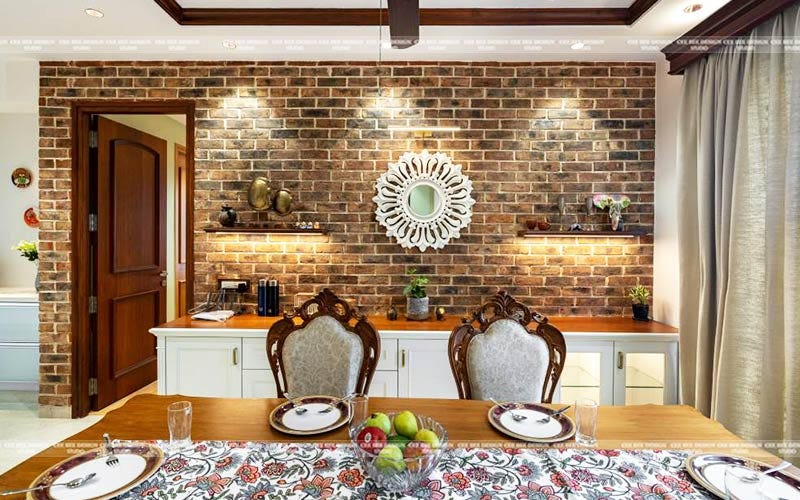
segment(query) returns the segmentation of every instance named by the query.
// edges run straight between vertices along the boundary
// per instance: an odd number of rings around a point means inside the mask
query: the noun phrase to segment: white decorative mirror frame
[[[469,226],[472,214],[472,206],[475,202],[471,195],[472,183],[461,171],[461,165],[457,165],[444,153],[430,153],[426,149],[420,153],[407,152],[403,154],[397,163],[390,163],[388,171],[379,177],[376,183],[377,195],[372,199],[377,205],[376,220],[387,229],[386,236],[395,238],[403,248],[417,247],[423,253],[427,248],[442,249],[450,240],[460,238],[460,230]],[[416,193],[415,199],[428,195],[428,200],[422,200],[424,214],[411,208],[412,191]]]

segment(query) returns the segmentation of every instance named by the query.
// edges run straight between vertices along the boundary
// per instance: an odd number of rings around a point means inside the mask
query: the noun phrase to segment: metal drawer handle
[[[405,367],[406,363],[406,350],[402,349],[404,350],[401,350],[401,367]]]
[[[238,348],[234,348],[233,351],[233,365],[238,365]]]
[[[618,352],[617,366],[619,369],[623,369],[624,365],[624,353],[621,351]]]

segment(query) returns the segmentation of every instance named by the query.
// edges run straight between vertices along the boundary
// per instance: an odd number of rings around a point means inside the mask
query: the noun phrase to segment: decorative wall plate
[[[429,248],[442,249],[450,240],[460,238],[460,230],[467,227],[471,221],[472,207],[475,201],[472,197],[472,183],[462,172],[462,165],[457,165],[444,153],[430,153],[426,149],[420,153],[406,152],[397,163],[390,163],[388,171],[379,177],[376,183],[377,194],[372,200],[377,204],[376,220],[386,228],[386,236],[395,238],[403,248],[417,247],[422,252]]]
[[[12,182],[16,187],[21,188],[26,188],[30,186],[32,182],[32,173],[29,169],[25,168],[16,168],[12,173],[11,178]]]
[[[40,222],[37,214],[35,208],[29,207],[24,213],[23,217],[25,224],[32,228],[39,228]]]
[[[258,177],[252,181],[248,190],[248,203],[253,209],[258,211],[272,209],[272,191],[265,177]]]

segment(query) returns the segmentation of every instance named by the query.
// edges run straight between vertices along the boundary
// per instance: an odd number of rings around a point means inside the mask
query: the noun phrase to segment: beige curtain
[[[723,423],[728,429],[747,439],[800,440],[800,236],[800,53],[774,45],[769,48],[749,52],[729,49],[712,54],[685,70],[678,145],[681,288],[681,399]],[[800,6],[793,7],[753,31],[751,40],[785,40],[800,36]]]

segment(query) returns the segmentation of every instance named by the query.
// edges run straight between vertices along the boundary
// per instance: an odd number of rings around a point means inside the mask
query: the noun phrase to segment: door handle
[[[619,369],[623,369],[624,365],[624,353],[621,351],[618,352],[617,361],[617,368]]]
[[[404,349],[402,350],[401,351],[401,367],[405,367],[406,363],[406,350]]]
[[[238,348],[234,348],[232,354],[233,360],[233,364],[234,366],[238,365]]]
[[[166,278],[168,276],[168,272],[166,271],[161,271],[159,274],[160,277],[162,278]]]

